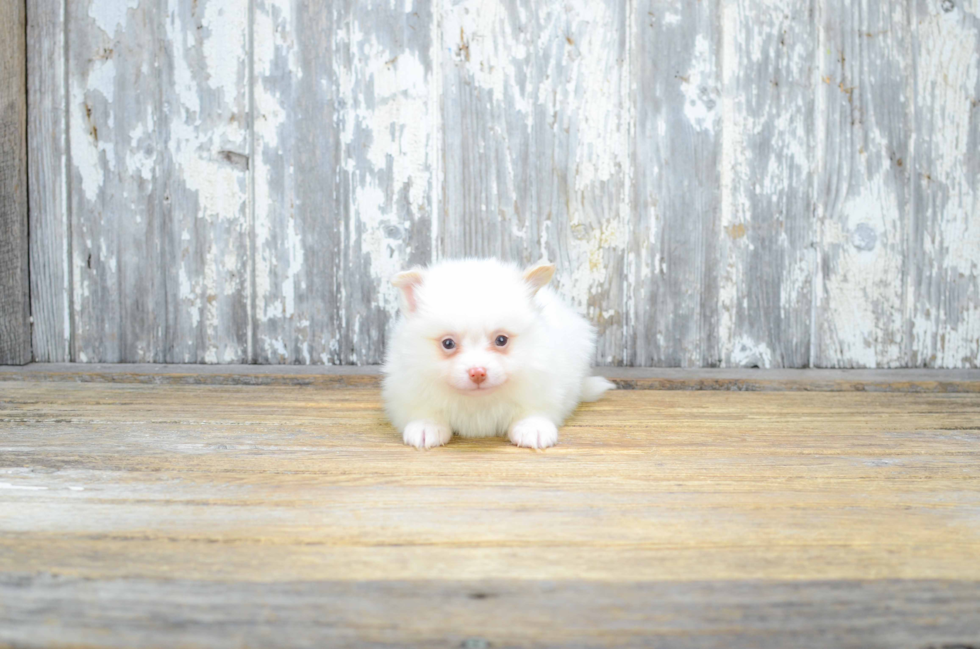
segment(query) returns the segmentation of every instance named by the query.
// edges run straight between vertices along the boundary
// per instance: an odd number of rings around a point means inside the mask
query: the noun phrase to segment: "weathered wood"
[[[542,225],[536,211],[531,178],[531,158],[534,154],[533,129],[537,89],[533,82],[537,50],[535,40],[536,26],[532,9],[518,0],[495,2],[440,2],[443,115],[443,149],[444,199],[438,215],[438,252],[441,257],[494,256],[521,262],[537,261],[544,252],[539,246]]]
[[[237,647],[251,645],[286,647],[506,647],[633,646],[773,649],[844,647],[892,649],[896,647],[974,647],[980,632],[979,582],[912,580],[771,582],[764,581],[611,583],[599,581],[429,581],[242,583],[231,589],[221,581],[118,579],[87,580],[66,576],[19,574],[0,576],[0,599],[8,603],[0,613],[0,641],[16,646],[83,643],[87,646],[103,646],[121,641],[130,647]],[[50,624],[52,611],[57,613],[57,624]]]
[[[905,317],[905,363],[911,366],[946,367],[980,367],[980,154],[980,54],[980,6],[976,2],[931,0],[918,0],[912,3],[912,54],[914,77],[914,132],[908,266],[908,296]]]
[[[716,0],[677,3],[664,0],[646,0],[636,4],[633,80],[636,96],[634,171],[635,193],[631,231],[629,271],[631,283],[633,351],[627,364],[689,367],[719,363],[704,352],[719,345],[705,342],[717,335],[718,276],[714,250],[718,241],[721,201],[719,165],[720,144],[721,82],[719,63],[720,3]]]
[[[629,82],[629,32],[627,3],[611,0],[600,2],[481,2],[443,3],[442,32],[444,204],[440,208],[437,235],[440,256],[498,256],[527,265],[545,257],[559,266],[555,285],[597,325],[599,332],[597,359],[605,364],[623,364],[629,325],[626,308],[625,258],[629,232]]]
[[[138,364],[78,364],[72,363],[56,364],[35,363],[24,366],[0,366],[0,381],[64,381],[110,383],[136,383],[160,385],[234,385],[315,386],[323,388],[380,387],[381,375],[379,366],[271,365]],[[963,384],[962,380],[946,376],[955,385]],[[980,376],[977,376],[977,391],[980,391]]]
[[[980,370],[829,370],[797,369],[765,370],[726,369],[628,368],[598,368],[596,373],[613,381],[621,389],[844,392],[849,391],[943,393],[980,392]],[[34,363],[23,367],[0,366],[0,381],[59,381],[196,385],[255,385],[341,387],[379,387],[381,375],[379,366],[230,366],[159,364],[62,364]]]
[[[765,2],[742,0],[723,5],[722,153],[720,163],[722,201],[721,226],[714,259],[707,259],[704,266],[719,274],[718,305],[705,305],[705,312],[714,314],[719,332],[705,331],[701,364],[735,367],[806,367],[810,364],[811,280],[814,268],[813,229],[813,70],[816,37],[812,0]]]
[[[248,157],[247,90],[249,13],[247,0],[183,0],[170,4],[149,0],[121,4],[91,0],[68,3],[69,43],[68,85],[74,308],[75,361],[236,362],[247,360],[248,302],[248,227],[246,210]]]
[[[621,366],[625,361],[631,326],[627,305],[626,258],[630,234],[631,168],[630,22],[629,3],[609,0],[604,2],[528,3],[536,22],[536,49],[532,80],[533,131],[535,144],[530,175],[536,206],[536,218],[542,222],[542,247],[560,267],[554,287],[571,301],[598,327],[596,362]],[[551,92],[540,92],[551,85]]]
[[[622,391],[581,408],[564,428],[560,445],[541,454],[519,449],[500,439],[455,439],[447,447],[423,453],[404,446],[382,416],[378,391],[264,386],[163,386],[24,382],[0,383],[0,644],[76,643],[104,646],[252,644],[278,631],[284,645],[400,643],[479,637],[498,645],[636,645],[645,636],[662,637],[666,646],[787,646],[879,646],[976,641],[980,557],[980,394],[775,393]]]
[[[432,233],[437,187],[438,80],[433,63],[437,46],[437,3],[424,0],[348,0],[350,43],[348,77],[351,85],[345,88],[350,134],[345,140],[345,157],[350,167],[350,215],[344,223],[342,259],[344,309],[342,363],[371,364],[383,361],[385,334],[398,310],[398,292],[390,282],[395,274],[413,265],[425,264],[432,260]]]
[[[980,73],[974,63],[980,28],[976,2],[936,0],[890,3],[863,0],[571,2],[516,0],[303,3],[298,0],[132,0],[125,2],[30,0],[31,250],[35,356],[41,360],[377,364],[398,302],[388,277],[406,266],[459,255],[497,255],[525,264],[546,256],[559,264],[556,287],[600,328],[597,362],[605,365],[823,367],[977,367],[980,362],[980,134]]]
[[[30,362],[32,357],[30,319],[28,260],[27,144],[26,138],[27,98],[26,76],[27,64],[25,7],[23,0],[0,0],[0,364],[21,364]]]
[[[911,68],[907,57],[910,23],[907,3],[884,3],[843,0],[823,0],[818,6],[818,46],[820,82],[817,89],[816,218],[819,229],[816,306],[814,310],[812,365],[819,367],[899,367],[905,362],[904,323],[907,231],[908,217],[911,120]]]
[[[980,393],[980,370],[841,370],[807,369],[760,370],[731,369],[619,368],[597,368],[596,373],[612,380],[619,389],[765,391],[842,392],[856,391],[869,392],[952,393]],[[25,374],[31,371],[29,367],[22,370]]]
[[[68,161],[66,121],[65,50],[65,3],[61,0],[27,0],[28,52],[28,80],[29,204],[31,307],[33,330],[32,338],[34,359],[43,362],[65,362],[71,360],[71,268],[69,202],[67,167]]]
[[[255,359],[261,363],[379,363],[383,357],[385,331],[397,308],[397,297],[389,278],[410,265],[430,262],[437,101],[433,90],[434,18],[428,3],[351,2],[322,5],[283,0],[256,5],[256,70]]]
[[[980,578],[980,563],[970,560],[980,548],[974,510],[980,500],[976,422],[980,407],[978,395],[621,392],[583,408],[565,427],[561,445],[545,453],[523,452],[502,439],[456,440],[440,451],[420,453],[404,446],[382,416],[377,390],[321,390],[291,387],[163,386],[53,383],[6,383],[0,414],[4,443],[1,569],[101,576],[261,579],[602,579],[606,580]],[[505,497],[520,483],[520,498]]]
[[[253,93],[254,129],[254,215],[252,253],[254,267],[252,360],[261,363],[303,362],[340,363],[343,320],[342,269],[343,228],[350,215],[341,133],[348,123],[340,87],[345,56],[347,27],[343,20],[342,3],[321,4],[316,12],[310,4],[284,0],[255,4]]]

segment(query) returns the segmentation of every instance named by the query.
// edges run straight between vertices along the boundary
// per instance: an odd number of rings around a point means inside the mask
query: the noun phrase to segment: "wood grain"
[[[719,364],[705,351],[718,345],[705,342],[716,335],[717,323],[716,311],[704,305],[717,303],[718,286],[714,247],[718,239],[721,202],[719,162],[720,148],[721,78],[719,64],[720,1],[714,0],[694,3],[650,0],[636,3],[634,84],[636,95],[634,174],[635,197],[630,242],[630,261],[633,349],[627,365],[693,367]]]
[[[119,4],[90,1],[69,3],[68,85],[73,286],[74,360],[85,362],[241,362],[247,360],[248,304],[248,224],[246,219],[248,152],[248,3],[244,0],[182,0],[172,5],[149,0]]]
[[[871,392],[972,393],[980,392],[980,370],[810,370],[787,369],[780,370],[641,368],[599,368],[596,373],[610,379],[621,389],[841,392],[858,391]],[[0,381],[58,381],[197,385],[254,385],[338,387],[380,387],[381,374],[379,366],[234,366],[159,364],[56,364],[36,363],[20,367],[0,366]]]
[[[65,3],[60,0],[29,0],[27,4],[28,48],[28,65],[31,72],[28,77],[28,140],[30,153],[28,160],[30,221],[29,226],[32,338],[34,360],[44,362],[66,362],[72,360],[71,351],[71,240],[67,162],[68,158],[66,99]]]
[[[254,19],[254,150],[253,179],[254,185],[252,251],[253,277],[251,358],[258,363],[341,362],[342,327],[346,312],[342,305],[343,233],[349,220],[349,188],[343,164],[341,133],[348,122],[340,86],[346,51],[343,3],[324,4],[319,12],[308,11],[308,4],[288,1],[256,3]]]
[[[406,267],[431,261],[436,105],[433,81],[434,13],[428,3],[352,2],[326,5],[286,1],[261,3],[256,8],[256,148],[254,358],[259,363],[377,364],[383,359],[385,331],[397,310],[397,294],[389,279]]]
[[[632,646],[643,636],[661,637],[671,646],[769,646],[783,646],[791,633],[797,646],[859,646],[976,641],[980,582],[980,443],[980,395],[968,394],[793,393],[621,391],[581,408],[563,428],[560,446],[535,454],[498,439],[461,440],[427,453],[409,449],[383,419],[377,389],[325,389],[313,387],[140,385],[24,381],[0,383],[0,642],[108,646],[242,644],[288,628],[285,644],[419,644],[476,637],[504,646]]]
[[[414,265],[425,265],[432,260],[432,232],[438,183],[437,175],[438,83],[433,61],[438,35],[436,28],[438,3],[425,1],[373,0],[369,2],[353,0],[349,3],[350,38],[348,103],[351,135],[345,141],[345,154],[350,167],[350,217],[345,227],[342,262],[345,317],[339,363],[360,365],[382,362],[387,332],[397,313],[398,292],[390,282],[395,274]]]
[[[19,0],[0,0],[0,364],[25,364],[32,359],[31,344],[28,262],[27,144],[26,138],[27,102],[27,75],[26,19],[24,3]]]
[[[298,0],[131,0],[126,2],[30,0],[31,202],[31,272],[36,357],[44,361],[377,364],[398,305],[389,276],[408,266],[463,255],[496,255],[525,265],[546,256],[557,263],[556,287],[599,328],[597,364],[672,367],[976,368],[980,362],[980,205],[976,180],[980,175],[980,75],[975,64],[980,22],[976,0],[918,0],[897,3],[838,0],[569,1],[305,2]]]
[[[629,236],[630,102],[628,3],[613,0],[601,2],[479,2],[443,3],[441,22],[442,39],[444,200],[436,227],[439,257],[498,256],[527,266],[545,257],[558,265],[555,286],[599,327],[598,359],[604,364],[622,365],[630,327],[626,310],[625,259]]]
[[[771,3],[750,1],[726,3],[722,8],[723,30],[722,154],[720,166],[722,193],[721,227],[713,232],[717,237],[714,260],[706,258],[705,265],[719,274],[718,304],[703,307],[714,316],[719,332],[708,330],[701,343],[706,346],[701,364],[734,367],[806,367],[810,365],[812,282],[815,259],[813,245],[813,65],[817,42],[811,0]]]
[[[819,225],[819,266],[814,280],[817,292],[814,313],[812,364],[817,367],[900,367],[906,364],[903,319],[905,311],[907,264],[906,233],[909,220],[909,146],[912,135],[911,70],[907,54],[909,43],[909,3],[868,3],[845,0],[824,0],[818,13],[819,39],[818,44],[820,81],[817,91],[817,173],[816,218]]]
[[[911,3],[911,32],[915,104],[911,211],[909,227],[908,292],[906,311],[906,363],[912,366],[941,367],[976,367],[980,361],[980,156],[975,155],[980,143],[980,68],[977,63],[977,53],[980,48],[980,6],[975,2],[920,1]]]
[[[536,152],[533,138],[537,23],[532,6],[518,0],[487,2],[441,2],[443,133],[444,204],[440,205],[438,236],[440,257],[495,256],[526,263],[537,261],[543,252],[540,247],[542,223],[536,214],[532,178],[533,157]]]
[[[973,647],[980,634],[977,583],[924,580],[773,582],[759,580],[728,582],[650,582],[627,584],[590,581],[485,581],[463,582],[431,581],[240,583],[231,591],[224,582],[124,579],[86,580],[61,575],[0,575],[0,599],[10,603],[0,616],[4,621],[0,642],[51,646],[84,639],[96,646],[112,642],[129,646],[239,647],[245,645],[360,647],[416,646],[421,647],[598,647],[631,646],[727,648],[800,648],[853,647],[891,649],[895,647]],[[57,619],[39,625],[39,612],[57,612]]]

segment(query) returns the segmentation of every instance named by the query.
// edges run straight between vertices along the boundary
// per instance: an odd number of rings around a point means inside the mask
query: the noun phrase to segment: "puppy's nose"
[[[487,374],[486,369],[482,367],[471,367],[468,372],[471,381],[478,385],[485,381]]]

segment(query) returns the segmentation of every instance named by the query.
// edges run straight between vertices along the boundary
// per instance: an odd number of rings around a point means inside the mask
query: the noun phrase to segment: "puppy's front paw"
[[[508,439],[517,446],[538,449],[548,448],[556,444],[558,439],[558,430],[553,422],[543,417],[535,416],[520,420],[513,424],[508,432]]]
[[[418,420],[408,423],[403,433],[403,439],[405,443],[418,449],[428,448],[443,445],[449,442],[452,436],[452,431],[449,427],[430,420]]]

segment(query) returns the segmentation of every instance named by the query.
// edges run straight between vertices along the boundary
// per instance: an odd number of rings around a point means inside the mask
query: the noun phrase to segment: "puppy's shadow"
[[[445,449],[457,453],[470,455],[533,454],[546,453],[553,449],[536,449],[517,447],[508,438],[503,436],[476,438],[465,438],[455,434],[447,445],[434,450]]]
[[[454,433],[453,437],[446,446],[458,452],[467,452],[480,453],[497,452],[511,448],[517,448],[506,437],[498,436],[493,437],[471,438],[462,437]]]

